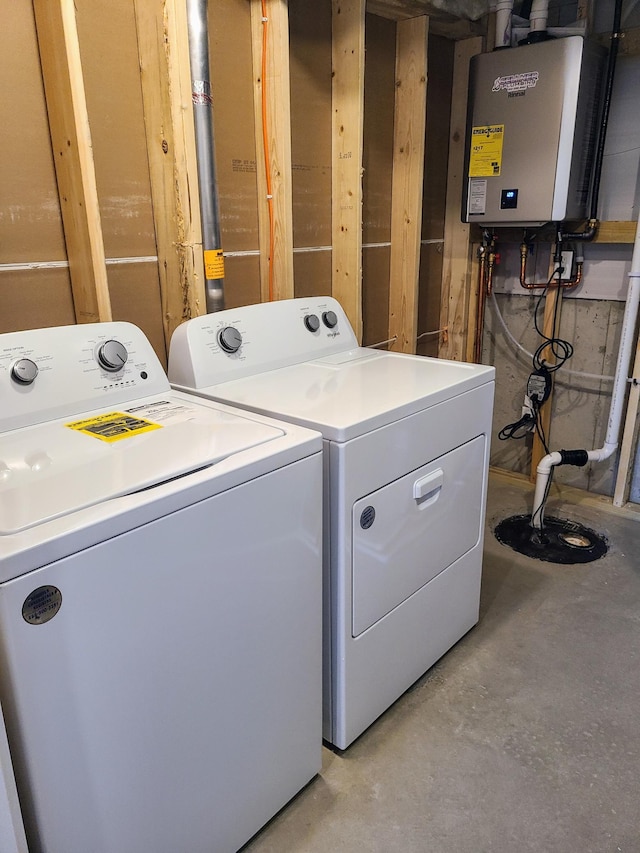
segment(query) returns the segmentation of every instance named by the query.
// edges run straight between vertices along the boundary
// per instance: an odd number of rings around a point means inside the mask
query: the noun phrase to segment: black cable
[[[507,425],[499,431],[498,436],[499,440],[517,439],[521,439],[529,435],[534,427],[535,419],[530,415],[525,415],[518,421]]]
[[[612,28],[607,70],[602,114],[600,120],[600,132],[594,160],[593,184],[590,219],[597,219],[600,183],[609,113],[611,104],[616,62],[621,32],[620,34],[622,0],[616,0],[614,8],[614,18]]]
[[[547,444],[546,437],[540,413],[541,405],[536,399],[532,399],[532,406],[534,414],[535,430],[542,444],[546,454],[548,455],[550,451]]]
[[[549,494],[552,483],[555,468],[551,468],[545,488],[543,497],[539,505],[534,509],[531,520],[532,526],[535,526],[536,517],[540,515],[541,527],[543,527],[542,517]]]
[[[538,321],[538,312],[543,299],[547,294],[551,282],[556,275],[561,279],[562,267],[557,267],[551,275],[545,288],[538,298],[534,311],[534,327],[539,336],[543,338],[543,342],[536,350],[533,355],[533,370],[545,370],[551,373],[560,369],[573,354],[574,350],[573,345],[568,341],[557,336],[560,299],[556,299],[552,328],[552,336],[548,337],[540,327]],[[555,364],[549,363],[541,356],[549,348],[555,359]]]

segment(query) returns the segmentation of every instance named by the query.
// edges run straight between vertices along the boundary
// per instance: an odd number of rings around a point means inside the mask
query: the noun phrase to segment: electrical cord
[[[557,297],[554,309],[551,337],[548,337],[540,327],[538,320],[538,312],[543,299],[547,294],[549,286],[555,275],[561,276],[562,268],[558,266],[551,275],[544,290],[538,298],[534,311],[534,326],[537,333],[542,337],[543,341],[533,354],[532,359],[534,371],[545,370],[552,373],[561,368],[574,353],[573,345],[568,341],[557,336],[557,331],[560,301]],[[543,354],[548,348],[553,355],[556,363],[548,363]]]
[[[529,435],[534,427],[535,423],[535,419],[529,414],[525,414],[516,422],[507,425],[499,431],[498,436],[499,440],[518,439],[522,439]]]
[[[533,358],[533,353],[530,352],[516,339],[507,326],[504,318],[500,310],[496,296],[495,291],[492,291],[490,298],[492,304],[500,325],[505,335],[508,340],[516,350],[516,354],[521,353],[528,358]],[[579,377],[585,379],[590,379],[604,381],[613,381],[615,377],[611,375],[595,374],[565,368],[563,375],[569,375]]]

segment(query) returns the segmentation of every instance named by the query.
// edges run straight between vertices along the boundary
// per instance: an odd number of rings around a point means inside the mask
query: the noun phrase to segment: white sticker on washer
[[[134,414],[139,417],[147,417],[159,423],[178,422],[183,422],[192,419],[198,412],[197,408],[182,402],[174,401],[161,400],[155,402],[131,408],[126,410],[129,414]]]
[[[487,179],[470,178],[469,181],[469,190],[468,207],[470,215],[474,215],[485,214],[486,210],[487,184]]]

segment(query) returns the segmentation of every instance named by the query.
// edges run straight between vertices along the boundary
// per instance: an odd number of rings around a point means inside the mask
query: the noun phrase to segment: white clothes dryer
[[[478,621],[486,493],[495,368],[360,348],[339,302],[327,297],[308,297],[233,309],[188,321],[175,330],[170,347],[169,376],[174,387],[322,431],[324,439],[324,663],[323,732],[326,740],[343,750]]]
[[[145,335],[133,325],[115,322],[0,334],[0,696],[30,853],[231,853],[241,846],[320,770],[321,761],[322,440],[318,433],[173,391]]]

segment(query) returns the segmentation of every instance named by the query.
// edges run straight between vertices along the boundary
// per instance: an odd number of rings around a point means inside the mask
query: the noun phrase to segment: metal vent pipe
[[[224,262],[222,249],[218,193],[215,164],[213,119],[209,61],[207,0],[187,0],[188,33],[199,187],[200,205],[206,285],[205,289],[207,314],[224,309]]]

